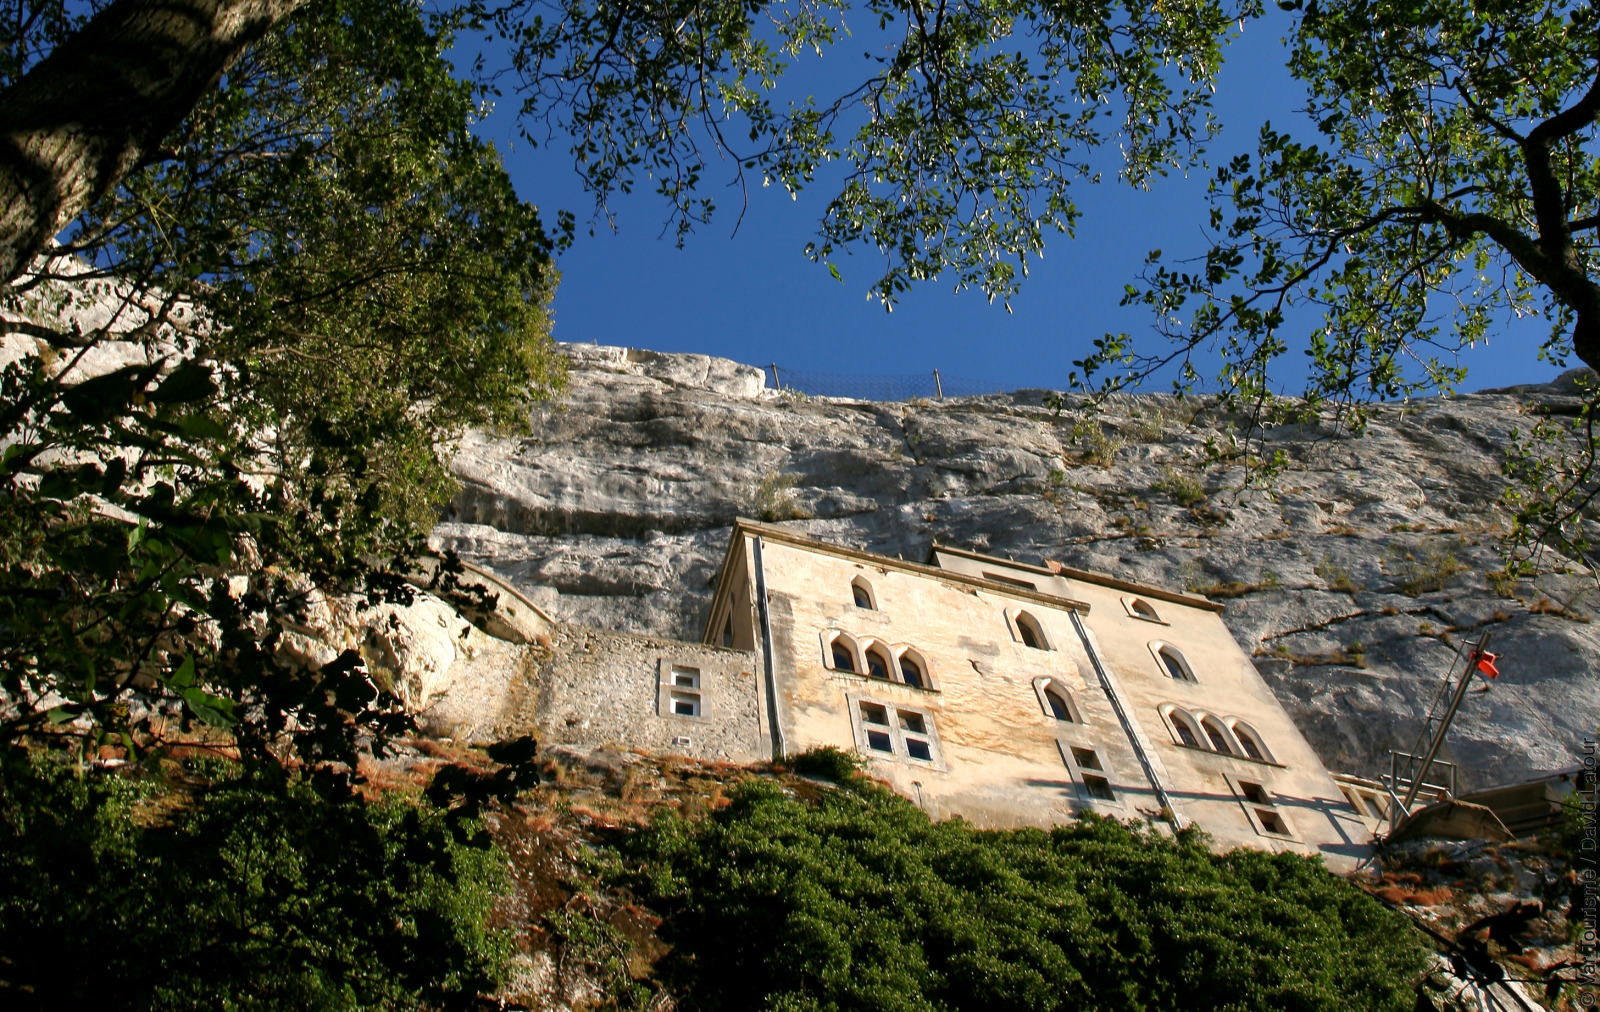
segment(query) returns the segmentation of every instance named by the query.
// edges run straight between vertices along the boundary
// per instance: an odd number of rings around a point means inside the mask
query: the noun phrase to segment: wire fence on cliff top
[[[842,397],[874,401],[896,401],[919,397],[931,399],[1005,393],[1001,384],[995,381],[945,375],[936,369],[920,374],[854,375],[800,370],[776,364],[766,366],[766,380],[769,387],[781,390],[787,389],[814,396]]]

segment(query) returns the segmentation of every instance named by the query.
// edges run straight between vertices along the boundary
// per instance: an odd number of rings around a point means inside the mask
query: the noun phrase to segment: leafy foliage
[[[696,823],[673,814],[618,846],[634,889],[667,918],[662,932],[675,947],[666,982],[695,1007],[813,1009],[1070,1008],[1409,1009],[1426,950],[1404,921],[1307,858],[1245,851],[1215,857],[1192,833],[1173,840],[1096,817],[1053,830],[979,831],[959,821],[934,824],[908,802],[849,774],[844,787],[801,801],[769,781],[747,781],[730,806]]]
[[[795,194],[813,184],[836,189],[807,254],[839,275],[837,259],[857,246],[880,255],[884,266],[872,290],[888,306],[913,282],[949,275],[958,289],[976,285],[992,299],[1012,295],[1050,230],[1070,231],[1078,213],[1068,194],[1071,182],[1100,177],[1095,150],[1119,139],[1123,160],[1112,171],[1139,187],[1189,161],[1209,133],[1209,87],[1231,25],[1258,5],[1186,0],[1154,5],[1121,1],[1079,6],[1027,3],[817,0],[789,5],[719,1],[643,6],[584,0],[519,0],[506,4],[475,3],[470,8],[493,33],[509,40],[526,136],[537,144],[566,133],[575,169],[596,196],[596,218],[609,219],[608,199],[648,178],[671,207],[669,225],[680,237],[714,212],[706,177],[721,159],[743,195],[755,181]],[[833,95],[811,93],[810,55],[842,63],[856,45],[867,49],[862,75],[848,73]]]
[[[75,769],[67,763],[30,759],[13,748],[0,758],[0,1002],[9,1008],[196,1009],[323,1009],[472,1007],[502,976],[509,953],[507,938],[486,926],[504,875],[492,852],[457,845],[439,812],[402,801],[333,805],[301,784],[278,777],[220,780],[198,790],[191,801],[150,781]]]
[[[1080,363],[1080,382],[1106,390],[1122,387],[1175,364],[1181,389],[1200,380],[1195,354],[1214,351],[1222,361],[1218,378],[1225,405],[1245,409],[1247,440],[1269,425],[1314,418],[1327,407],[1359,433],[1365,422],[1362,401],[1450,390],[1466,376],[1456,356],[1517,316],[1548,320],[1548,336],[1529,353],[1562,365],[1571,355],[1600,368],[1600,36],[1594,3],[1509,0],[1465,5],[1445,0],[1408,4],[1355,0],[1296,3],[1290,30],[1290,72],[1307,87],[1306,115],[1316,134],[1263,124],[1255,156],[1240,154],[1219,167],[1210,186],[1212,245],[1195,261],[1182,263],[1154,250],[1141,283],[1129,286],[1123,303],[1150,307],[1168,343],[1149,349],[1126,335],[1106,335]],[[1512,466],[1520,520],[1509,546],[1515,556],[1542,539],[1568,550],[1596,486],[1592,467],[1561,480],[1540,475]],[[1291,347],[1311,357],[1304,401],[1281,401],[1274,372]],[[1533,458],[1572,453],[1571,433],[1538,432]],[[1247,456],[1245,463],[1267,475],[1285,463]]]
[[[344,0],[309,5],[233,66],[223,87],[204,98],[158,158],[69,227],[57,255],[3,293],[4,307],[40,348],[0,371],[0,525],[0,629],[4,687],[22,706],[5,735],[78,718],[93,730],[148,741],[147,704],[179,703],[186,717],[233,728],[255,758],[291,740],[309,760],[351,762],[357,730],[382,737],[405,726],[394,699],[375,689],[354,652],[310,670],[285,652],[282,637],[324,593],[364,592],[370,601],[409,599],[404,582],[374,573],[373,563],[412,553],[452,487],[436,448],[466,425],[524,425],[523,404],[559,385],[561,373],[546,333],[550,245],[533,208],[517,199],[493,151],[470,134],[478,94],[454,77],[442,54],[451,42],[404,0]]]
[[[1499,310],[1543,314],[1553,329],[1540,354],[1560,362],[1598,321],[1584,322],[1595,304],[1599,219],[1585,213],[1600,197],[1600,153],[1593,148],[1600,115],[1600,29],[1591,3],[1536,4],[1515,0],[1472,6],[1440,1],[1406,5],[1351,1],[1296,7],[1290,70],[1308,87],[1308,114],[1326,145],[1308,144],[1290,132],[1263,126],[1257,156],[1240,156],[1218,169],[1211,190],[1217,241],[1195,272],[1164,267],[1156,250],[1146,287],[1130,289],[1128,300],[1156,308],[1182,356],[1217,340],[1226,354],[1223,386],[1247,400],[1267,395],[1267,368],[1288,349],[1283,332],[1296,306],[1319,310],[1323,318],[1308,337],[1314,364],[1309,396],[1344,399],[1357,392],[1393,396],[1459,381],[1452,353],[1483,339]],[[1150,363],[1115,341],[1086,359],[1090,369]],[[1600,344],[1577,349],[1585,361],[1600,362]]]
[[[1536,418],[1528,431],[1513,430],[1508,439],[1502,471],[1511,481],[1501,501],[1512,513],[1513,525],[1504,580],[1508,589],[1516,576],[1535,571],[1539,555],[1546,547],[1568,557],[1584,557],[1592,548],[1596,516],[1594,505],[1600,496],[1600,435],[1594,427],[1600,409],[1600,388],[1591,377],[1579,377],[1576,385],[1582,403],[1570,414],[1549,413]]]

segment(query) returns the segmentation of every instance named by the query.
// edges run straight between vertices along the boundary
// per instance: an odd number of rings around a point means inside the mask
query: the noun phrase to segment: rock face
[[[1490,584],[1506,524],[1500,467],[1509,431],[1529,428],[1528,405],[1572,409],[1575,391],[1562,383],[1377,408],[1363,438],[1311,426],[1276,432],[1266,450],[1284,450],[1292,466],[1267,490],[1247,488],[1241,466],[1201,467],[1205,440],[1228,441],[1230,418],[1211,401],[1142,394],[1116,398],[1095,422],[1080,424],[1045,407],[1043,390],[968,399],[884,403],[813,397],[762,388],[762,370],[716,358],[568,345],[572,366],[568,396],[536,411],[531,436],[509,440],[471,433],[460,444],[454,467],[464,486],[434,541],[509,580],[556,619],[634,633],[698,640],[733,517],[784,521],[812,537],[921,561],[934,541],[1038,563],[1046,560],[1226,599],[1226,621],[1331,768],[1369,775],[1387,771],[1389,749],[1408,749],[1460,643],[1488,630],[1504,673],[1488,694],[1470,694],[1447,743],[1446,756],[1461,764],[1465,787],[1573,766],[1600,721],[1600,629],[1589,618],[1600,604],[1592,572],[1568,559],[1511,588]]]

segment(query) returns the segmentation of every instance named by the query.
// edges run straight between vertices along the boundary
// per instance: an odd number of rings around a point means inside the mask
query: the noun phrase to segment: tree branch
[[[67,222],[137,169],[240,55],[275,23],[308,0],[115,0],[0,96],[0,282],[12,280]]]

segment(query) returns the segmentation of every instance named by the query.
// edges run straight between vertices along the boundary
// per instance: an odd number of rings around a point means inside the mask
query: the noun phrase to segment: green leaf
[[[197,439],[212,440],[223,440],[229,435],[228,430],[209,415],[201,414],[193,414],[181,417],[177,421],[177,426],[184,434]]]
[[[176,670],[171,673],[167,679],[168,684],[175,688],[186,688],[193,685],[195,674],[195,663],[193,655],[186,655]]]
[[[238,724],[233,701],[211,694],[197,687],[182,689],[181,696],[189,710],[200,720],[212,726],[220,728],[230,728]]]

